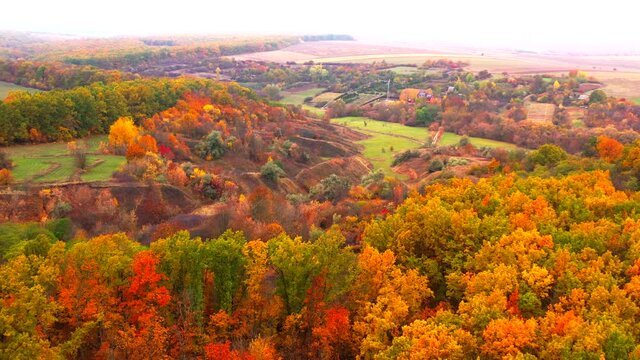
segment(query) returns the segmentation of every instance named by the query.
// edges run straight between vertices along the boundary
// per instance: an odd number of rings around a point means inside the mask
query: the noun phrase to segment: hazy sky
[[[152,1],[126,0],[3,0],[0,6],[0,30],[36,31],[99,36],[186,33],[295,33],[299,34],[322,33],[348,33],[366,41],[372,39],[417,42],[449,43],[482,47],[502,47],[541,50],[640,52],[640,28],[637,24],[640,5],[631,0],[582,1],[572,0],[523,0],[500,1],[495,0],[385,1],[380,5],[375,1],[323,0],[319,1],[289,0],[258,1],[252,0],[156,0]]]

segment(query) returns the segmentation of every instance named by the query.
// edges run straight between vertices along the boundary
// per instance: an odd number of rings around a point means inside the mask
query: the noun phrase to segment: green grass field
[[[637,104],[640,105],[640,96],[639,98],[635,98],[633,101]]]
[[[14,163],[13,176],[17,182],[23,182],[28,180],[36,182],[51,183],[68,181],[75,172],[74,159],[68,152],[66,143],[49,143],[51,144],[19,145],[3,149]],[[106,136],[97,136],[81,140],[86,144],[88,153],[87,162],[90,168],[80,176],[85,181],[102,181],[109,180],[113,174],[125,161],[124,156],[104,155],[98,153],[99,143],[107,140]]]
[[[36,89],[23,87],[22,86],[6,82],[0,81],[0,100],[3,100],[8,96],[9,92],[14,91],[20,91],[37,92],[41,91]]]
[[[283,98],[281,101],[282,103],[298,105],[302,105],[304,103],[304,99],[308,97],[314,97],[327,89],[324,88],[311,88],[306,90],[293,92],[289,91],[282,91]]]
[[[323,88],[312,88],[306,90],[294,92],[288,91],[282,91],[283,99],[279,102],[286,104],[301,105],[302,108],[318,116],[324,115],[324,110],[305,104],[304,103],[304,99],[310,97],[314,97],[327,89]]]
[[[358,142],[364,146],[363,155],[373,164],[375,168],[380,168],[388,175],[394,175],[391,169],[391,164],[395,154],[408,150],[418,148],[426,143],[429,133],[427,129],[422,127],[410,127],[395,123],[379,121],[362,117],[344,117],[330,120],[333,123],[350,127],[371,136],[368,138]],[[480,138],[470,137],[470,142],[477,147],[487,147],[515,149],[516,145],[498,141]],[[456,134],[446,132],[440,140],[440,145],[456,145],[462,137]]]
[[[387,69],[397,74],[404,75],[408,75],[413,74],[417,72],[417,68],[416,67],[404,66],[397,66],[389,69]]]

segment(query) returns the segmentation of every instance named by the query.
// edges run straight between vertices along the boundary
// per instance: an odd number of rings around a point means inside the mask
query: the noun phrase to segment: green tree
[[[557,165],[561,161],[567,159],[568,155],[563,149],[556,145],[550,144],[544,144],[536,150],[531,152],[528,157],[529,161],[534,165],[553,166]]]
[[[427,126],[434,122],[439,121],[441,117],[442,111],[441,107],[438,105],[430,104],[426,104],[416,109],[416,123],[425,125]]]
[[[589,104],[599,103],[603,103],[607,101],[607,96],[605,92],[601,90],[597,89],[599,90],[595,90],[590,94],[589,99]]]
[[[232,313],[234,302],[234,297],[244,280],[244,273],[245,259],[242,252],[246,241],[243,233],[228,230],[216,239],[212,239],[205,243],[203,256],[205,267],[214,274],[215,292],[215,299],[220,308],[228,313]]]
[[[204,140],[198,145],[197,150],[199,156],[205,159],[218,159],[222,157],[225,153],[227,149],[227,146],[222,137],[222,135],[219,131],[215,130],[210,132]]]

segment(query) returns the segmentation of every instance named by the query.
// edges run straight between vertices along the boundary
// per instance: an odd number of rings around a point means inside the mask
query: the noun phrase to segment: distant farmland
[[[551,123],[555,112],[555,104],[547,104],[530,102],[526,104],[527,116],[527,120],[538,122]]]
[[[410,69],[400,66],[408,64],[420,65],[428,60],[446,59],[468,63],[467,69],[474,72],[487,70],[495,74],[503,73],[518,74],[566,73],[570,70],[580,69],[606,83],[605,91],[612,96],[625,97],[633,99],[640,98],[640,56],[587,56],[555,55],[509,51],[472,51],[468,49],[444,49],[440,50],[379,45],[354,42],[310,42],[291,46],[281,50],[238,55],[233,57],[237,59],[245,59],[280,62],[294,61],[300,63],[311,61],[318,63],[368,63],[385,61],[389,64],[400,65],[391,71],[399,73],[410,73]]]

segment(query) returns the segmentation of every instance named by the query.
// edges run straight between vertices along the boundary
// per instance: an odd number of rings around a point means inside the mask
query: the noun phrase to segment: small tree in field
[[[269,99],[273,101],[274,101],[278,100],[282,98],[280,91],[280,89],[277,85],[273,84],[267,84],[262,90],[265,96]]]
[[[85,170],[88,164],[87,157],[87,150],[85,144],[79,144],[74,141],[72,141],[67,144],[67,148],[70,154],[74,159],[74,166],[78,169]]]

